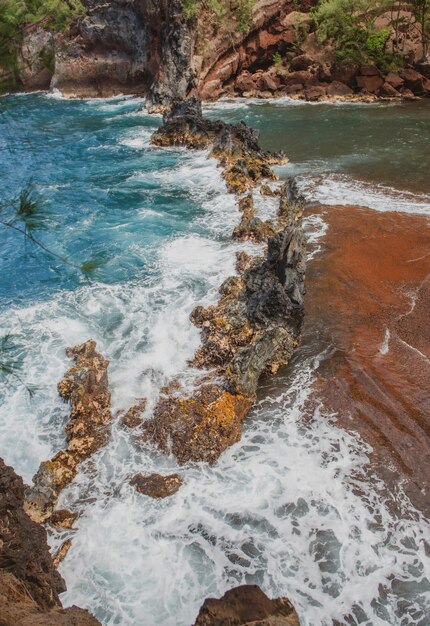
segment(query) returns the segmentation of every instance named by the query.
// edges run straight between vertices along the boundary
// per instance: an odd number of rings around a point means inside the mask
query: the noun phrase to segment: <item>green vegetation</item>
[[[214,15],[217,25],[222,26],[226,24],[229,16],[233,16],[236,21],[238,32],[247,33],[251,24],[252,12],[255,0],[184,0],[183,8],[185,16],[190,20],[196,18],[203,8],[211,12]]]
[[[430,0],[413,0],[412,3],[414,16],[420,26],[421,36],[421,40],[423,52],[421,61],[428,61],[430,38]]]
[[[85,10],[80,0],[0,0],[0,65],[3,75],[2,80],[8,79],[8,83],[15,84],[18,80],[19,72],[17,56],[25,31],[35,25],[43,25],[44,28],[56,31],[61,31],[76,17]],[[42,60],[52,67],[52,55]]]
[[[406,5],[390,0],[321,0],[313,13],[320,41],[330,40],[334,44],[336,59],[342,63],[360,63],[373,62],[383,70],[387,70],[393,67],[398,67],[402,62],[402,38],[399,34],[409,29],[419,28],[423,46],[423,56],[427,58],[430,38],[430,0],[414,0]],[[388,27],[382,28],[377,26],[377,20],[384,13],[388,18]],[[409,8],[411,14],[405,13],[404,8]]]
[[[282,67],[283,63],[283,59],[281,54],[279,52],[275,52],[273,56],[273,65],[277,68],[278,68]]]
[[[389,10],[392,5],[392,0],[322,0],[314,12],[314,16],[318,30],[318,36],[321,41],[330,40],[334,43],[336,59],[342,63],[359,63],[372,62],[385,69],[399,62],[396,53],[388,50],[388,44],[392,32],[390,28],[377,29],[376,24],[377,17]]]

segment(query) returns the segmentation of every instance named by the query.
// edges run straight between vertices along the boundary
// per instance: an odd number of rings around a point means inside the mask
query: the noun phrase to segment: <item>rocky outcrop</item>
[[[299,618],[293,606],[288,599],[284,598],[272,600],[267,597],[257,585],[243,585],[227,591],[220,599],[210,598],[206,599],[193,626],[300,626]]]
[[[163,125],[153,134],[152,143],[158,146],[170,146],[179,145],[194,149],[210,148],[212,157],[216,158],[223,169],[223,176],[226,181],[229,191],[240,194],[254,187],[266,179],[277,179],[269,165],[286,163],[288,159],[284,153],[270,153],[262,150],[258,144],[258,133],[244,124],[230,125],[220,121],[213,121],[203,118],[200,100],[196,98],[191,98],[186,101],[175,104],[169,112],[163,116]]]
[[[65,583],[55,568],[48,549],[46,532],[43,527],[31,520],[24,510],[24,485],[20,477],[0,459],[0,626],[95,626],[100,623],[86,611],[75,607],[63,610],[58,594],[66,590]]]
[[[145,475],[141,474],[137,474],[130,479],[130,484],[140,493],[155,498],[164,498],[172,495],[178,491],[181,486],[183,481],[178,474],[174,474],[165,476],[158,474]]]
[[[108,384],[107,368],[109,364],[96,350],[96,341],[90,340],[73,348],[68,348],[66,352],[69,357],[74,359],[75,363],[66,373],[64,378],[58,385],[59,394],[71,404],[70,421],[66,427],[67,448],[57,453],[51,460],[42,462],[33,480],[33,486],[27,491],[25,508],[34,521],[44,521],[52,514],[61,490],[75,478],[78,464],[106,444],[109,434],[109,423],[112,417],[110,407],[110,395]]]
[[[267,181],[277,179],[269,165],[286,161],[285,154],[274,154],[262,151],[258,143],[258,134],[244,124],[232,125],[203,118],[199,101],[194,98],[173,107],[172,111],[164,116],[164,125],[152,136],[152,143],[161,146],[184,145],[190,148],[207,148],[220,165],[229,190],[239,196],[239,207],[243,213],[242,232],[234,235],[265,242],[267,249],[264,256],[254,258],[241,254],[238,259],[238,275],[227,279],[220,288],[220,301],[207,309],[199,306],[191,314],[191,321],[201,329],[201,343],[190,366],[206,371],[192,391],[184,389],[177,382],[166,387],[154,409],[153,417],[142,425],[144,439],[153,442],[166,453],[173,452],[179,462],[198,461],[214,462],[225,448],[239,440],[243,421],[254,403],[260,376],[275,373],[288,362],[298,342],[302,325],[305,263],[304,256],[305,241],[300,221],[303,206],[292,182],[279,189],[279,209],[277,218],[266,222],[256,220],[250,190],[261,187],[266,195],[268,191]]]

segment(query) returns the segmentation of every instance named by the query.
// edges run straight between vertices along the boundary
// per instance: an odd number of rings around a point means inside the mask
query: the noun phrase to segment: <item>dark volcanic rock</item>
[[[172,495],[177,492],[183,483],[182,478],[177,474],[165,476],[155,473],[150,475],[137,474],[130,479],[130,484],[135,487],[136,491],[154,498],[164,498]]]
[[[210,598],[204,601],[194,626],[301,626],[296,612],[289,600],[285,598],[270,600],[257,585],[244,585],[227,591],[221,599]]]
[[[60,605],[58,594],[66,590],[64,582],[53,566],[48,549],[46,532],[43,527],[32,521],[24,511],[24,485],[22,479],[0,459],[0,568],[6,570],[24,583],[29,593],[39,606],[46,608]]]
[[[199,149],[212,147],[211,155],[217,159],[223,168],[223,175],[230,191],[240,194],[255,186],[265,178],[270,179],[277,179],[269,165],[285,163],[289,159],[282,153],[270,153],[261,149],[258,143],[258,132],[250,128],[241,122],[235,125],[227,124],[221,121],[212,121],[203,117],[200,101],[196,98],[191,98],[183,102],[177,102],[168,113],[163,116],[163,124],[154,134],[151,140],[153,144],[160,146],[170,146],[179,145]]]
[[[66,590],[63,579],[56,570],[48,549],[46,532],[44,528],[30,519],[23,509],[24,499],[24,485],[20,477],[0,459],[0,626],[96,626],[100,623],[86,611],[75,607],[62,609],[58,594]]]

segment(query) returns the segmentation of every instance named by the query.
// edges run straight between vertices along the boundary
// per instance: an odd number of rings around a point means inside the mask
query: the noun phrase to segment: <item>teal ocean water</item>
[[[242,440],[224,453],[214,468],[199,463],[178,469],[184,475],[184,487],[170,499],[158,502],[137,494],[127,481],[137,471],[178,471],[175,461],[140,445],[119,425],[119,412],[147,396],[149,417],[160,387],[174,375],[187,382],[186,364],[198,345],[199,333],[187,319],[194,305],[214,303],[221,280],[234,273],[235,252],[245,246],[233,243],[229,237],[240,216],[215,164],[204,152],[153,149],[148,139],[161,120],[144,112],[142,100],[127,98],[72,102],[43,94],[0,98],[0,152],[1,202],[7,202],[30,182],[49,213],[49,228],[38,235],[45,245],[78,264],[94,256],[102,262],[90,280],[28,243],[19,234],[0,230],[0,336],[9,335],[20,378],[35,388],[32,398],[14,375],[0,379],[0,455],[29,482],[40,462],[62,447],[68,410],[58,397],[55,385],[69,365],[64,348],[93,337],[110,363],[110,378],[116,415],[110,443],[94,457],[62,495],[60,505],[80,512],[75,530],[50,534],[53,550],[70,535],[74,544],[60,568],[69,588],[62,598],[65,605],[77,604],[93,611],[105,626],[190,626],[204,598],[244,582],[260,584],[270,596],[288,595],[297,607],[304,626],[347,624],[426,626],[430,625],[430,562],[428,554],[429,524],[403,499],[404,516],[396,517],[383,502],[384,486],[367,475],[368,448],[356,437],[336,427],[321,405],[309,402],[316,368],[325,354],[305,352],[276,388],[264,393],[248,422]],[[303,190],[314,200],[430,214],[429,157],[430,115],[423,104],[363,106],[304,105],[287,102],[267,104],[237,101],[208,107],[207,114],[233,121],[243,119],[260,129],[264,147],[286,150],[292,163],[278,170],[281,176],[296,175]],[[317,253],[326,228],[319,215],[306,220],[311,255]],[[272,199],[258,198],[260,215],[269,215],[276,209]]]

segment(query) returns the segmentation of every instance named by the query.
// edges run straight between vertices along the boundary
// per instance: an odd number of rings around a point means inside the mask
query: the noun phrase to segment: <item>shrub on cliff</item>
[[[80,0],[0,0],[0,83],[7,83],[13,87],[19,80],[19,70],[17,57],[24,34],[26,30],[38,25],[50,30],[61,31],[76,17],[85,10]]]
[[[187,19],[195,19],[203,8],[210,12],[218,25],[224,25],[231,16],[234,20],[234,28],[243,33],[248,31],[251,23],[252,11],[256,0],[184,0],[183,7],[184,13]]]
[[[380,28],[376,27],[376,21],[379,16],[393,8],[393,0],[322,0],[313,12],[317,27],[318,36],[321,41],[332,40],[337,60],[342,63],[358,63],[373,62],[383,69],[388,69],[391,65],[399,64],[400,58],[395,52],[388,50],[388,45],[392,32],[391,28]]]

